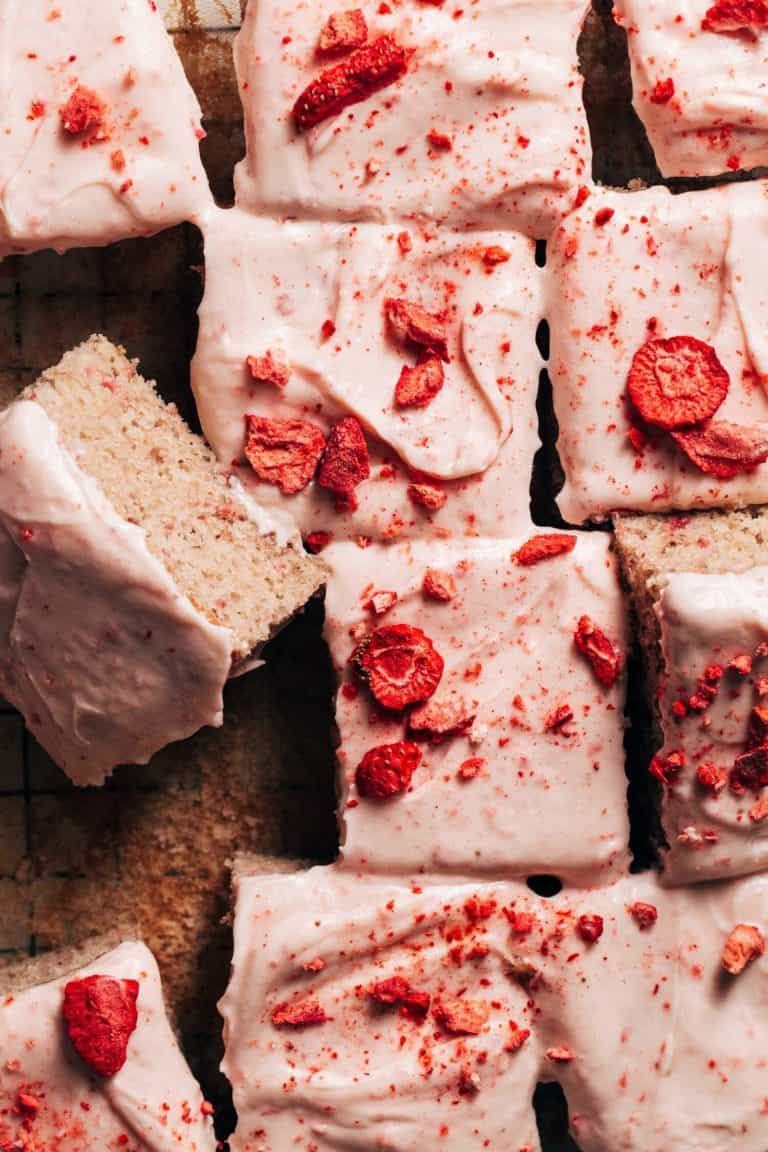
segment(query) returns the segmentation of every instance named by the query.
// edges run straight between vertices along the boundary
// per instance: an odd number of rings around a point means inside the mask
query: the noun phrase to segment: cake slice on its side
[[[616,527],[617,546],[636,611],[648,675],[648,691],[657,715],[659,751],[649,766],[660,787],[662,824],[668,843],[666,874],[673,883],[713,879],[758,871],[768,864],[768,639],[768,511],[697,514],[684,517],[620,517]]]
[[[204,724],[221,724],[223,684],[230,675],[247,670],[264,642],[316,591],[324,575],[320,563],[269,533],[269,523],[257,524],[255,506],[221,472],[207,446],[187,429],[174,407],[165,404],[126,356],[102,337],[94,337],[45,374],[0,416],[0,690],[23,712],[30,730],[77,783],[100,783],[117,763],[144,763],[165,744],[191,734]]]
[[[99,941],[81,948],[20,963],[0,973],[0,1148],[66,1152],[103,1152],[124,1147],[139,1152],[169,1152],[182,1147],[188,1152],[213,1152],[216,1145],[209,1109],[178,1047],[166,1013],[158,968],[150,951],[141,942],[123,942],[109,950],[111,942]]]

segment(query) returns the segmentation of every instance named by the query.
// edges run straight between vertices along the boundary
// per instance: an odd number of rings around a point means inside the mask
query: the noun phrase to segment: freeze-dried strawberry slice
[[[738,474],[752,470],[768,460],[768,426],[749,427],[723,421],[711,421],[699,427],[672,432],[674,440],[694,465],[706,474],[722,479],[730,479]]]
[[[522,545],[513,556],[518,565],[525,566],[532,566],[548,559],[572,552],[577,543],[577,536],[566,534],[545,533],[536,535],[531,538]]]
[[[384,626],[365,637],[353,655],[353,660],[375,700],[384,708],[399,711],[429,699],[435,691],[442,677],[445,662],[422,630],[406,624]]]
[[[369,989],[369,995],[376,1003],[390,1007],[398,1007],[407,1015],[422,1018],[429,1012],[432,997],[427,993],[417,991],[408,981],[401,977],[396,976],[378,982]]]
[[[422,588],[425,596],[430,599],[440,602],[446,603],[454,599],[457,593],[456,582],[451,573],[436,569],[428,568],[424,575]]]
[[[271,351],[267,350],[262,356],[247,356],[247,365],[253,379],[260,383],[268,384],[281,389],[285,388],[291,379],[291,367]]]
[[[737,793],[747,790],[757,793],[768,785],[768,746],[761,746],[736,757],[729,779],[731,790]]]
[[[702,22],[703,30],[716,33],[744,33],[755,40],[758,30],[768,28],[768,3],[764,0],[718,0],[707,11]]]
[[[490,1018],[490,1005],[487,1001],[453,998],[444,998],[434,1007],[434,1016],[445,1031],[453,1035],[476,1035],[480,1034]]]
[[[386,34],[354,51],[339,63],[326,69],[308,85],[298,98],[293,108],[293,117],[298,130],[304,131],[340,113],[348,107],[366,100],[375,93],[399,80],[407,72],[409,55],[391,34]]]
[[[285,494],[295,494],[303,490],[313,478],[325,448],[325,437],[321,429],[312,423],[296,419],[273,419],[248,414],[245,418],[246,424],[245,456],[259,479],[277,487]]]
[[[105,102],[92,89],[78,85],[71,94],[67,102],[60,110],[61,126],[68,135],[86,137],[92,140],[102,140],[107,138],[106,123],[107,108]]]
[[[317,477],[318,484],[340,496],[348,496],[371,475],[368,450],[362,428],[358,420],[353,415],[343,418],[332,426]]]
[[[603,917],[597,914],[585,914],[580,916],[577,922],[576,929],[577,933],[582,940],[587,943],[594,943],[598,941],[603,934],[604,928],[604,922]]]
[[[443,700],[437,700],[433,698],[413,710],[409,715],[408,726],[410,734],[429,738],[436,744],[448,738],[465,732],[471,727],[476,715],[476,710],[467,702],[459,698],[451,698]]]
[[[582,616],[578,623],[574,638],[577,649],[589,662],[598,680],[607,687],[612,687],[616,682],[621,672],[622,662],[620,652],[616,646],[588,616]]]
[[[321,31],[318,43],[318,52],[322,55],[338,55],[360,47],[365,44],[368,38],[368,30],[365,16],[361,9],[351,9],[331,13]]]
[[[426,355],[413,367],[407,365],[403,367],[395,389],[395,404],[401,408],[415,407],[420,408],[427,407],[442,389],[445,381],[445,374],[441,360],[436,355]]]
[[[421,752],[415,744],[405,741],[385,745],[381,745],[366,752],[356,771],[356,783],[359,794],[367,799],[385,800],[401,794],[410,786],[413,774],[421,762]]]
[[[274,1027],[289,1027],[296,1028],[322,1025],[331,1019],[315,997],[306,998],[282,1003],[274,1008],[271,1015],[271,1021]]]
[[[635,355],[629,372],[627,384],[630,399],[645,422],[670,430],[701,422],[714,415],[725,399],[729,389],[730,379],[712,347],[693,337],[676,336],[671,338],[651,340],[642,346]]]
[[[432,511],[439,511],[447,503],[447,493],[435,485],[427,483],[413,483],[408,485],[407,492],[409,499],[416,505]]]
[[[107,1079],[115,1076],[126,1063],[128,1044],[138,1022],[137,1003],[140,984],[134,980],[120,980],[104,975],[92,975],[81,979],[70,981],[64,988],[63,1012],[69,1039],[81,1060],[101,1076]]]
[[[763,955],[765,951],[765,938],[763,933],[757,926],[743,923],[737,925],[731,932],[724,945],[722,955],[722,966],[731,975],[735,976],[741,974],[749,964]]]
[[[648,930],[654,926],[658,919],[658,909],[652,904],[638,901],[628,906],[628,911],[642,931]]]
[[[449,362],[446,325],[443,317],[429,312],[419,305],[402,298],[388,298],[384,305],[387,320],[398,340],[403,343],[409,342],[427,350],[442,361]]]

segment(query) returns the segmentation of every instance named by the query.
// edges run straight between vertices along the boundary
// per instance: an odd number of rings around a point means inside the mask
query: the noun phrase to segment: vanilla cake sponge
[[[674,196],[661,187],[632,193],[596,190],[562,226],[552,243],[547,271],[547,307],[551,330],[550,372],[559,431],[558,448],[567,481],[558,502],[565,520],[605,519],[615,510],[660,512],[696,508],[744,506],[768,501],[768,400],[764,385],[768,370],[768,303],[763,266],[768,247],[768,184],[757,182]]]
[[[212,200],[198,150],[202,135],[200,109],[156,5],[145,0],[46,0],[21,8],[15,0],[1,0],[0,11],[0,138],[0,256],[50,247],[60,250],[75,246],[102,245],[133,236],[147,235],[198,216]]]
[[[125,1148],[137,1152],[169,1152],[181,1148],[191,1152],[213,1152],[216,1147],[211,1112],[179,1049],[165,1011],[159,971],[153,956],[141,942],[126,941],[106,951],[98,944],[67,953],[44,956],[0,973],[0,1148],[48,1152],[103,1152]]]
[[[461,233],[417,227],[277,222],[236,211],[213,211],[205,220],[206,281],[192,381],[203,430],[219,458],[270,513],[308,537],[395,539],[400,536],[497,536],[528,520],[533,459],[538,446],[536,399],[541,362],[534,339],[542,313],[541,279],[531,240],[509,233]]]
[[[649,675],[649,694],[654,702],[660,748],[650,767],[659,787],[662,821],[668,845],[664,875],[673,883],[687,883],[764,870],[768,861],[766,742],[762,725],[768,682],[768,615],[766,611],[768,512],[758,509],[740,512],[699,514],[687,517],[621,517],[616,529],[619,552],[636,609]]]
[[[234,52],[246,122],[247,156],[236,171],[237,202],[243,208],[294,217],[389,220],[426,218],[459,227],[515,229],[537,237],[547,236],[569,208],[579,186],[590,180],[591,151],[577,58],[577,40],[588,6],[583,0],[485,0],[462,6],[407,0],[394,4],[365,3],[351,9],[337,0],[258,0],[249,4]]]
[[[350,870],[522,876],[548,872],[578,883],[626,869],[629,834],[623,749],[624,661],[627,639],[624,604],[607,534],[536,533],[530,529],[519,537],[463,543],[422,541],[361,549],[354,543],[333,544],[324,555],[329,567],[325,631],[339,683],[336,711],[342,852],[341,866]]]
[[[764,1082],[768,964],[763,951],[768,909],[766,878],[666,891],[653,876],[627,877],[606,888],[564,891],[551,899],[540,899],[521,884],[353,875],[324,867],[282,877],[256,875],[245,861],[236,872],[235,939],[231,983],[221,1005],[227,1046],[223,1069],[232,1081],[239,1123],[231,1145],[235,1152],[331,1152],[438,1147],[454,1152],[495,1147],[530,1152],[541,1149],[532,1104],[536,1083],[559,1082],[570,1106],[570,1131],[582,1152],[763,1151],[768,1135]]]
[[[615,0],[614,17],[626,30],[632,72],[634,106],[646,129],[660,170],[665,177],[712,177],[724,173],[758,168],[768,165],[768,83],[764,72],[768,50],[768,6],[761,0]]]
[[[263,643],[316,590],[322,579],[321,566],[293,545],[280,544],[238,488],[221,473],[210,450],[187,429],[174,407],[165,404],[120,350],[98,335],[67,355],[0,416],[0,505],[3,637],[0,671],[1,692],[24,713],[28,726],[51,755],[77,783],[99,783],[118,762],[144,763],[159,747],[222,719],[222,689],[229,676],[248,669]]]

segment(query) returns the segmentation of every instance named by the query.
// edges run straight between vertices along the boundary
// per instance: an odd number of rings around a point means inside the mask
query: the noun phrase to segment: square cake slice
[[[504,535],[528,519],[533,461],[538,445],[536,398],[541,364],[535,334],[542,314],[541,275],[535,264],[533,243],[520,235],[364,225],[276,222],[234,210],[212,212],[205,221],[206,281],[192,381],[204,432],[223,465],[231,468],[258,502],[287,525],[297,524],[310,545],[327,538]]]
[[[625,612],[609,535],[529,532],[517,538],[469,543],[425,542],[361,549],[353,543],[333,545],[326,554],[330,570],[326,602],[326,634],[339,682],[336,717],[340,744],[338,753],[343,867],[366,871],[514,875],[551,873],[577,883],[627,866],[628,827],[623,742]]]
[[[768,252],[768,183],[758,182],[675,196],[660,187],[636,193],[597,191],[564,223],[553,241],[548,268],[547,307],[551,330],[551,372],[555,409],[560,431],[558,447],[567,480],[558,505],[568,522],[607,518],[616,509],[653,512],[752,505],[768,501],[768,297],[763,269]]]
[[[634,106],[647,131],[660,170],[665,177],[711,177],[731,172],[768,166],[768,79],[764,70],[768,48],[768,2],[762,0],[615,0],[615,19],[626,28],[632,72]]]
[[[0,4],[0,191],[0,256],[50,247],[60,250],[75,246],[101,245],[133,236],[147,235],[198,216],[212,200],[198,149],[202,136],[200,108],[155,4],[144,0],[60,0],[19,7],[7,0]]]
[[[674,884],[714,879],[763,870],[768,864],[768,636],[768,514],[764,509],[724,514],[712,513],[681,517],[621,517],[617,525],[617,543],[637,613],[649,677],[648,690],[656,710],[659,750],[649,767],[658,784],[663,827],[668,846],[665,856],[666,875]]]
[[[222,690],[229,675],[247,670],[264,642],[314,593],[324,577],[321,566],[295,545],[281,543],[238,486],[223,475],[209,449],[188,429],[173,406],[166,405],[121,351],[99,336],[69,353],[0,416],[0,690],[22,713],[36,738],[78,784],[100,783],[117,763],[144,763],[164,745],[222,720]]]
[[[103,1152],[126,1149],[132,1152],[212,1152],[217,1147],[208,1106],[178,1047],[166,1013],[158,968],[153,956],[143,943],[130,941],[106,951],[99,944],[68,953],[46,955],[0,972],[0,1148],[47,1152]]]
[[[236,45],[235,56],[246,121],[247,157],[235,174],[239,206],[288,216],[348,219],[428,219],[458,227],[511,228],[539,238],[548,235],[572,203],[578,187],[590,179],[591,152],[577,57],[577,40],[588,5],[584,0],[484,0],[460,6],[419,0],[347,8],[337,0],[252,0]]]

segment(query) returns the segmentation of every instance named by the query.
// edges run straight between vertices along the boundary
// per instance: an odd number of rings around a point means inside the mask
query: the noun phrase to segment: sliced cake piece
[[[339,0],[261,0],[250,4],[234,50],[246,123],[247,157],[235,173],[239,206],[296,217],[385,220],[426,218],[459,227],[510,228],[538,237],[546,236],[569,209],[580,185],[590,180],[591,152],[577,57],[577,39],[589,4],[582,0],[497,0],[461,5],[409,0],[394,4],[362,3],[356,7]]]
[[[659,750],[649,769],[658,782],[663,826],[668,844],[666,872],[672,882],[713,879],[761,870],[768,864],[768,523],[767,511],[761,510],[676,517],[620,517],[616,531],[618,548],[636,609],[649,677],[649,693],[656,710]]]
[[[29,5],[21,19],[14,3],[0,3],[0,139],[0,255],[51,247],[61,250],[74,246],[101,245],[132,236],[146,235],[197,216],[212,201],[200,156],[201,112],[155,3],[142,0],[60,0]]]
[[[536,347],[536,330],[542,315],[541,280],[531,240],[512,233],[462,233],[416,226],[407,230],[380,226],[277,222],[234,210],[212,212],[205,219],[206,281],[192,381],[204,432],[224,466],[231,467],[260,504],[316,542],[325,538],[505,535],[528,520],[533,459],[538,447],[536,400],[541,360]]]
[[[339,681],[336,714],[340,743],[338,754],[343,867],[367,871],[511,875],[552,873],[576,883],[627,868],[628,825],[623,740],[624,666],[627,642],[624,604],[608,533],[536,533],[531,528],[519,537],[470,543],[420,542],[361,549],[353,543],[332,545],[325,554],[330,570],[326,602],[326,635]]]
[[[164,1006],[159,970],[151,952],[140,942],[124,942],[108,951],[99,943],[65,953],[46,955],[0,972],[0,1149],[48,1152],[103,1152],[126,1149],[137,1152],[212,1152],[217,1147],[208,1106],[176,1043]]]
[[[567,482],[558,503],[566,520],[605,519],[615,510],[660,512],[694,508],[740,507],[768,501],[768,305],[764,269],[768,248],[768,183],[761,181],[675,196],[661,187],[638,192],[597,191],[561,226],[552,243],[547,271],[547,308],[551,329],[550,373],[560,434],[558,446]]]
[[[765,60],[768,49],[768,2],[764,0],[689,0],[684,5],[677,0],[614,0],[615,19],[626,28],[632,69],[634,106],[647,131],[660,170],[665,177],[707,177],[768,166],[768,81],[765,74]]]
[[[210,450],[187,429],[174,407],[165,404],[121,351],[99,336],[68,354],[0,416],[0,690],[24,715],[31,731],[77,784],[100,783],[117,763],[144,763],[165,744],[189,735],[203,725],[222,723],[222,689],[228,677],[249,668],[264,641],[319,587],[321,566],[293,545],[279,544],[236,485],[221,474]]]

